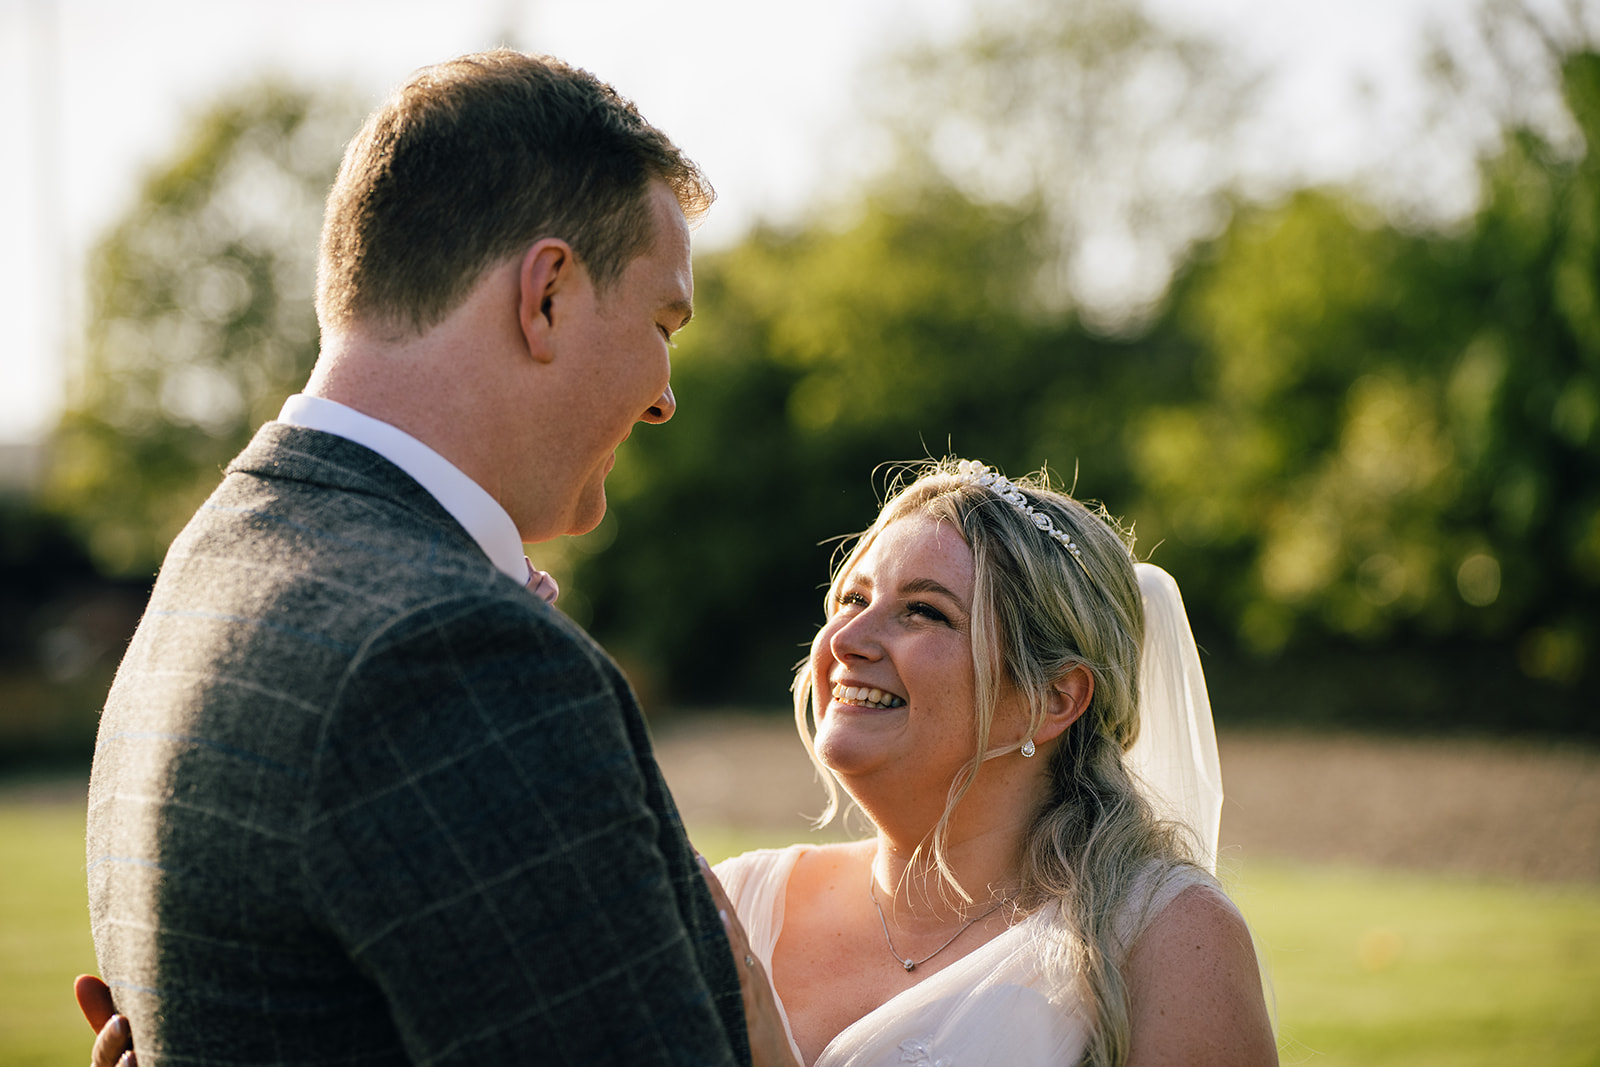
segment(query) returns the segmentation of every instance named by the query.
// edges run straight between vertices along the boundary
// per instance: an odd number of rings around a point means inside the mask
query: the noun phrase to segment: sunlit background
[[[818,804],[784,715],[788,672],[816,623],[832,541],[870,520],[890,462],[956,450],[1022,472],[1044,465],[1137,526],[1140,550],[1177,575],[1203,648],[1224,751],[1226,874],[1259,939],[1277,991],[1284,1063],[1600,1063],[1600,650],[1600,4],[1590,0],[946,0],[419,2],[415,0],[0,0],[0,311],[8,327],[0,392],[0,871],[0,1063],[77,1064],[87,1052],[65,981],[93,964],[82,897],[82,795],[99,705],[166,545],[251,433],[303,380],[317,349],[309,282],[321,199],[344,141],[381,94],[421,64],[501,43],[561,56],[608,79],[706,169],[720,198],[696,236],[697,317],[675,354],[676,420],[630,438],[609,481],[610,515],[594,534],[529,550],[563,579],[562,606],[616,654],[641,692],[688,823],[708,854],[795,840]]]
[[[7,387],[0,395],[0,442],[33,443],[50,428],[62,402],[67,360],[81,343],[82,271],[92,243],[137,201],[141,179],[168,156],[186,123],[229,88],[271,72],[311,85],[348,88],[364,107],[421,64],[500,41],[555,54],[602,74],[684,145],[716,181],[721,201],[699,236],[704,247],[730,243],[760,218],[790,220],[883,165],[879,110],[862,84],[874,66],[915,41],[951,39],[971,20],[969,0],[820,0],[803,6],[711,0],[668,8],[648,0],[482,0],[444,5],[420,0],[232,0],[226,4],[194,0],[0,0],[0,85],[8,105],[0,119],[7,164],[0,169],[5,239],[0,247],[0,311],[8,325]],[[1255,143],[1232,161],[1239,171],[1269,181],[1363,177],[1388,181],[1391,163],[1430,171],[1394,192],[1459,213],[1472,202],[1470,143],[1417,144],[1427,100],[1424,59],[1432,32],[1461,18],[1464,0],[1356,0],[1336,5],[1290,0],[1161,0],[1149,8],[1171,25],[1213,35],[1266,82],[1254,103]]]

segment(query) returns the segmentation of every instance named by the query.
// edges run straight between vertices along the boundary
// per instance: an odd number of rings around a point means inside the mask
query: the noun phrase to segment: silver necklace
[[[947,948],[970,927],[994,913],[1001,906],[998,901],[986,911],[965,923],[941,946],[919,960],[901,956],[894,946],[883,911],[875,893],[875,880],[869,867],[869,895],[877,911],[889,951],[899,964],[908,972],[929,961]]]

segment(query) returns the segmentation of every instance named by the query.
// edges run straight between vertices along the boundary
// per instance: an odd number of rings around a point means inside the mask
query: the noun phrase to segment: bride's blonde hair
[[[830,612],[853,568],[886,526],[913,514],[951,523],[973,551],[974,569],[971,638],[976,687],[973,756],[952,781],[944,813],[914,858],[937,872],[954,892],[971,901],[945,859],[946,836],[956,807],[971,785],[982,762],[1013,747],[990,748],[990,734],[1002,681],[1009,681],[1026,695],[1031,710],[1030,735],[1042,723],[1052,684],[1079,665],[1095,678],[1090,706],[1062,737],[1049,759],[1050,795],[1026,833],[1017,903],[1023,910],[1056,909],[1061,936],[1050,941],[1048,966],[1080,975],[1093,1013],[1084,1063],[1107,1067],[1125,1062],[1131,1033],[1126,988],[1119,968],[1130,946],[1122,940],[1144,926],[1144,900],[1170,869],[1193,863],[1194,853],[1181,827],[1158,820],[1122,760],[1139,733],[1138,684],[1145,615],[1131,552],[1131,538],[1101,509],[1093,510],[1050,486],[1046,471],[1013,483],[1032,515],[971,477],[972,465],[947,459],[926,464],[887,500],[873,525],[859,536],[835,571],[826,602]],[[841,809],[840,787],[817,756],[812,740],[815,690],[808,660],[796,674],[793,690],[797,728],[828,789],[829,803],[818,824],[830,822]],[[1077,547],[1075,554],[1044,531],[1039,515]]]

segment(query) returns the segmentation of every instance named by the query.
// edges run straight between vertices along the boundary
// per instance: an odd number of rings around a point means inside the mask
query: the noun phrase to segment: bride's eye
[[[865,596],[858,592],[846,592],[838,595],[835,599],[836,605],[841,608],[848,606],[866,606],[867,602]]]
[[[948,622],[948,617],[938,609],[924,602],[914,601],[907,605],[908,613],[925,617],[933,621]]]

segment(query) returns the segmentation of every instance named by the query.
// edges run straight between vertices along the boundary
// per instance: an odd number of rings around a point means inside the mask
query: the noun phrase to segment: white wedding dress
[[[1051,913],[1041,910],[872,1011],[835,1036],[811,1067],[1065,1067],[1079,1062],[1086,1044],[1087,1022],[1082,1006],[1083,991],[1076,980],[1052,980],[1045,972],[1040,939],[1050,934]],[[726,861],[715,868],[745,928],[752,949],[771,975],[773,953],[782,928],[786,887],[797,860],[809,846],[799,844],[785,849],[754,851]],[[1151,891],[1135,895],[1148,905],[1134,908],[1118,931],[1124,945],[1130,945],[1144,925],[1188,886],[1213,884],[1201,871],[1184,867],[1173,872]],[[793,1046],[792,1031],[786,1013],[783,1020]]]

